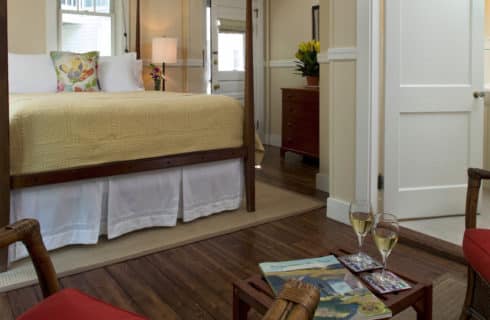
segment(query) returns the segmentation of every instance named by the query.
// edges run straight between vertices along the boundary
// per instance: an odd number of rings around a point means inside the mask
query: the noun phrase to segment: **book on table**
[[[320,301],[315,314],[315,320],[332,319],[343,319],[370,320],[390,318],[392,314],[390,309],[385,306],[383,302],[367,289],[360,280],[351,273],[347,268],[343,266],[335,256],[327,256],[325,257],[279,262],[260,263],[260,267],[265,278],[276,295],[280,292],[286,282],[292,279],[299,280],[316,286],[320,291]]]

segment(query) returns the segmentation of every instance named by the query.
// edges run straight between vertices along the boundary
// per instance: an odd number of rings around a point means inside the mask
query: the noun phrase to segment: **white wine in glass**
[[[369,233],[374,222],[374,216],[372,212],[371,206],[369,201],[356,201],[351,203],[349,213],[349,218],[352,226],[357,236],[359,249],[356,259],[359,261],[363,259],[362,248],[364,239],[368,233]]]
[[[398,240],[399,236],[399,224],[397,219],[394,215],[390,214],[380,214],[375,217],[374,227],[372,231],[375,244],[379,251],[382,257],[383,265],[383,269],[379,276],[380,276],[381,280],[385,279],[385,274],[387,266],[387,260]]]

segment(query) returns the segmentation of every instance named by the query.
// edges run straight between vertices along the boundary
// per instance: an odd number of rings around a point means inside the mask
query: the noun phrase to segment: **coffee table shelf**
[[[409,283],[412,287],[411,289],[395,293],[380,295],[366,283],[362,282],[379,298],[384,302],[387,307],[391,309],[394,316],[411,307],[413,307],[417,314],[417,320],[432,320],[432,284],[421,283],[407,276],[393,270],[390,270]],[[247,279],[238,281],[233,284],[233,320],[246,320],[248,316],[248,312],[252,309],[264,315],[274,302],[274,294],[264,278],[260,275],[255,275]],[[337,249],[329,252],[325,255],[330,255],[341,256],[350,254],[347,250]]]

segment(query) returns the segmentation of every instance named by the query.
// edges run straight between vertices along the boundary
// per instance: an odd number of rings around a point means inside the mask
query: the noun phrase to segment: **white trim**
[[[282,145],[282,136],[277,134],[267,134],[266,137],[266,143],[269,145],[277,147],[281,147]]]
[[[322,52],[318,53],[317,58],[318,63],[321,64],[327,64],[331,61],[329,61],[328,51],[324,52]]]
[[[316,189],[326,192],[329,192],[329,177],[327,174],[319,173],[316,176]]]
[[[270,68],[292,68],[296,67],[295,60],[293,59],[283,59],[281,60],[272,60],[268,61],[267,66]]]
[[[356,84],[356,174],[356,180],[355,200],[370,200],[374,212],[378,212],[378,193],[377,186],[379,147],[378,139],[379,135],[379,75],[380,63],[379,59],[380,33],[380,1],[373,1],[357,0],[357,19],[358,23],[357,30],[357,44],[358,50]]]
[[[327,201],[327,218],[329,218],[338,222],[349,225],[350,224],[349,217],[349,209],[350,205],[349,203],[345,201],[332,198],[328,198]]]
[[[328,61],[350,61],[357,60],[357,48],[353,47],[346,47],[344,48],[330,48],[327,53],[328,57]],[[357,0],[361,2],[363,1],[361,0]]]
[[[170,64],[166,64],[167,69],[168,68],[180,67],[197,68],[203,68],[203,65],[202,60],[198,59],[188,59],[186,63],[183,59],[179,59],[176,63]],[[151,63],[151,61],[145,60],[144,60],[144,65],[148,67]]]

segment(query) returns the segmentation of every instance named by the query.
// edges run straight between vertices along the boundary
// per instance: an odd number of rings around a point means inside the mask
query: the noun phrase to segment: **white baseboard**
[[[322,173],[318,173],[316,176],[316,189],[326,192],[329,192],[329,179],[328,175]]]
[[[276,147],[281,147],[282,145],[282,139],[281,135],[273,134],[270,134],[266,135],[266,140],[267,144]]]
[[[350,225],[349,216],[349,211],[350,203],[340,200],[332,198],[328,198],[327,201],[327,217],[336,221],[340,222],[344,224]]]

